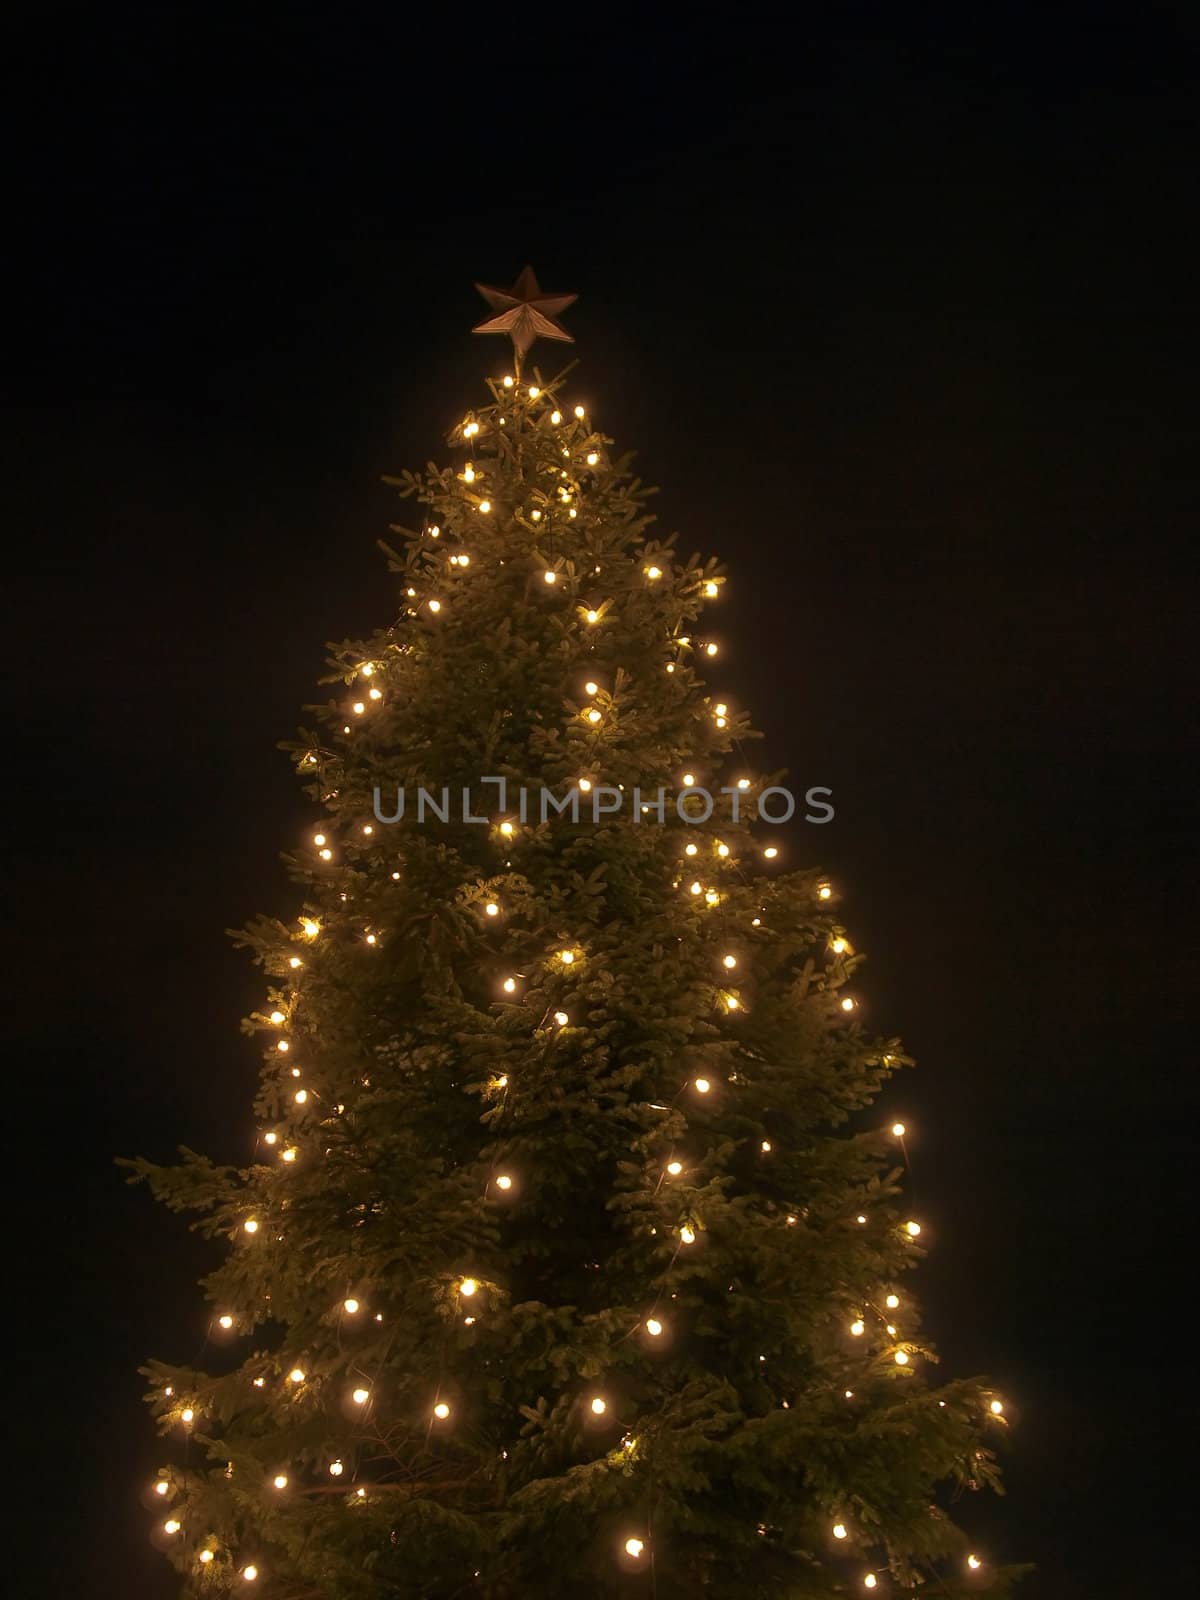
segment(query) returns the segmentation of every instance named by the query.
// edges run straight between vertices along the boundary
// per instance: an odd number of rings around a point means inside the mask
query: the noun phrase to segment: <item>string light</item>
[[[544,582],[548,585],[554,585],[557,580],[557,576],[556,572],[550,569],[546,569],[543,574]]]
[[[694,1080],[693,1086],[698,1093],[703,1094],[708,1094],[711,1088],[711,1083],[707,1078],[699,1077]]]
[[[305,1374],[302,1368],[296,1367],[289,1372],[288,1377],[289,1381],[297,1385],[305,1382]]]
[[[778,855],[778,849],[773,846],[768,846],[763,852],[765,858],[769,860],[774,860]]]
[[[315,939],[320,932],[320,924],[312,918],[306,918],[302,920],[301,926],[303,932],[309,939]]]
[[[329,1464],[328,1472],[332,1477],[340,1477],[344,1471],[344,1464],[341,1459],[336,1459]]]
[[[355,1298],[351,1297],[344,1300],[343,1305],[343,1309],[347,1314],[352,1315],[357,1314],[360,1309],[360,1302]]]
[[[490,917],[496,917],[499,913],[499,905],[494,902],[490,902],[485,905],[485,914]]]
[[[466,1277],[459,1283],[459,1293],[466,1297],[471,1297],[477,1292],[478,1286],[477,1281],[470,1277]]]
[[[1003,1414],[1004,1410],[1003,1404],[999,1399],[991,1401],[989,1408],[992,1414],[999,1416]]]
[[[219,1326],[226,1331],[232,1329],[234,1322],[234,1318],[228,1314],[222,1314],[218,1319]]]
[[[698,852],[698,846],[693,843],[689,843],[685,848],[685,854],[689,856],[695,856]]]
[[[652,1317],[646,1320],[645,1327],[648,1334],[653,1337],[659,1337],[663,1332],[663,1324],[657,1319]]]
[[[569,1015],[565,1012],[560,1010],[554,1013],[554,1021],[560,1028],[568,1025],[569,1021]]]
[[[308,1098],[308,1094],[306,1090],[302,1089],[297,1091],[293,1098],[295,1104],[302,1105],[306,1103]]]
[[[277,1490],[281,1491],[287,1487],[289,1480],[286,1474],[280,1473],[275,1476],[273,1480],[273,1487]]]
[[[303,964],[300,957],[293,956],[288,959],[288,966],[294,970],[300,968]]]
[[[281,1039],[277,1041],[277,1050],[282,1053],[287,1053],[290,1048],[290,1042],[286,1039]]]
[[[904,1122],[897,1122],[892,1125],[891,1131],[893,1135],[898,1138],[903,1138],[906,1132],[906,1128]]]
[[[581,405],[577,405],[574,409],[574,414],[576,418],[582,420],[585,415],[585,408]]]
[[[281,1159],[289,1164],[295,1162],[297,1158],[298,1152],[295,1147],[288,1147],[281,1152]]]
[[[680,1239],[683,1244],[689,1245],[695,1242],[696,1234],[693,1228],[689,1225],[680,1226],[679,1233]]]
[[[657,581],[662,575],[661,569],[654,565],[650,565],[645,570],[645,574],[650,581]]]
[[[591,1413],[598,1416],[606,1413],[607,1409],[607,1403],[600,1395],[592,1398],[590,1405]]]
[[[834,1525],[832,1530],[834,1538],[840,1540],[844,1540],[848,1536],[846,1528],[844,1524],[838,1523]]]
[[[245,1581],[255,1581],[258,1577],[258,1568],[252,1564],[242,1569],[241,1576]]]
[[[833,940],[831,948],[835,954],[844,954],[847,948],[847,943],[845,939],[840,937]]]
[[[922,1230],[920,1224],[913,1219],[905,1223],[905,1230],[911,1238],[915,1238],[919,1236]]]
[[[705,652],[709,657],[714,657],[718,654],[719,646],[714,642],[710,642],[705,645]]]
[[[181,1419],[185,1424],[189,1424],[193,1422],[195,1413],[192,1407],[186,1407],[181,1413]]]
[[[164,1479],[160,1479],[155,1483],[154,1488],[155,1493],[161,1496],[167,1495],[171,1486],[168,1481]]]
[[[200,1551],[198,1558],[202,1564],[209,1564],[214,1558],[214,1553],[211,1549],[205,1548]]]
[[[450,1415],[450,1406],[444,1402],[440,1402],[434,1405],[433,1412],[434,1416],[440,1420],[446,1420]]]
[[[627,1554],[636,1559],[641,1557],[645,1547],[644,1541],[639,1538],[631,1537],[625,1541],[624,1548]]]
[[[856,1337],[862,1336],[865,1332],[865,1324],[860,1318],[851,1324],[849,1332]]]
[[[682,1163],[677,1160],[673,1160],[667,1164],[666,1170],[669,1175],[673,1176],[677,1176],[681,1174],[683,1170]]]
[[[877,1585],[877,1581],[876,1576],[872,1573],[868,1573],[864,1579],[864,1586],[869,1589],[874,1589]]]
[[[828,900],[832,894],[832,887],[827,883],[822,883],[818,889],[818,897],[823,900]]]
[[[177,1518],[172,1517],[166,1520],[163,1524],[163,1531],[169,1535],[173,1535],[180,1531],[182,1524]]]
[[[510,1190],[514,1181],[508,1174],[503,1174],[497,1177],[496,1182],[497,1187],[504,1191]]]
[[[517,985],[515,977],[508,977],[503,984],[503,989],[509,994],[514,993]]]
[[[891,1293],[886,1296],[885,1304],[890,1309],[895,1309],[899,1307],[900,1301],[899,1296],[894,1293]]]
[[[352,1394],[352,1398],[355,1404],[361,1405],[365,1405],[370,1397],[370,1393],[368,1389],[361,1387],[357,1387]]]
[[[848,1012],[855,1009],[855,1002],[851,997],[846,997],[840,1002],[842,1010]]]
[[[441,609],[441,602],[436,599],[431,599],[428,603],[428,609],[435,614],[439,613]]]
[[[900,1350],[895,1353],[894,1359],[896,1364],[900,1366],[904,1366],[908,1364],[910,1359],[908,1354],[904,1350]]]
[[[723,964],[728,970],[737,966],[737,958],[731,954],[727,954],[723,959]]]
[[[589,609],[586,613],[586,619],[589,624],[596,624],[599,620],[599,612],[593,609]]]
[[[257,1232],[259,1228],[258,1220],[252,1217],[246,1219],[243,1224],[244,1231],[249,1234],[253,1234]]]

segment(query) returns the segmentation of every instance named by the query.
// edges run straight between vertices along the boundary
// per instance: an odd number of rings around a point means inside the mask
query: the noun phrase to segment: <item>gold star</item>
[[[541,290],[532,267],[526,266],[509,291],[478,283],[474,285],[497,314],[486,318],[474,327],[473,332],[509,334],[519,363],[538,336],[574,343],[573,338],[557,320],[557,316],[578,299],[576,294],[546,294]]]

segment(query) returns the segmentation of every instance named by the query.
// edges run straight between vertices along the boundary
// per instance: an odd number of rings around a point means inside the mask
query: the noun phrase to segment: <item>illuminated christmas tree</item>
[[[245,1168],[219,1167],[187,1150],[176,1168],[131,1163],[158,1196],[228,1248],[204,1286],[211,1305],[209,1371],[152,1363],[150,1401],[172,1456],[148,1495],[188,1596],[254,1591],[283,1600],[485,1597],[750,1596],[1007,1592],[1016,1573],[979,1558],[943,1506],[960,1488],[997,1486],[989,1435],[1005,1422],[1002,1401],[979,1380],[934,1386],[906,1276],[921,1256],[920,1228],[901,1202],[903,1128],[879,1126],[869,1107],[905,1058],[899,1042],[866,1037],[855,1018],[855,950],[820,871],[788,868],[777,822],[790,804],[782,783],[747,764],[748,717],[707,685],[724,572],[650,536],[645,492],[562,378],[546,381],[524,360],[534,336],[569,338],[556,319],[573,297],[543,295],[528,269],[511,291],[485,290],[495,313],[480,329],[511,334],[515,369],[450,431],[455,464],[394,480],[418,511],[392,551],[400,609],[392,627],[334,651],[334,696],[290,749],[315,811],[310,840],[289,861],[300,892],[289,920],[260,919],[242,935],[270,980],[250,1028],[264,1044],[255,1144]]]

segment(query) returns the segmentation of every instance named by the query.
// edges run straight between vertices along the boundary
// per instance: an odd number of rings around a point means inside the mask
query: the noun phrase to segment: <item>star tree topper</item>
[[[507,334],[511,337],[519,366],[537,336],[574,343],[573,336],[555,319],[578,298],[576,294],[545,294],[541,289],[532,268],[527,264],[509,291],[479,283],[474,286],[496,313],[477,324],[472,332]]]

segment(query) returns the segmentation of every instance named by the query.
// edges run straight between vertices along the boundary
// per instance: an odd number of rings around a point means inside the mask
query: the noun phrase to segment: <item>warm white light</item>
[[[642,1554],[645,1547],[644,1542],[640,1538],[632,1537],[625,1541],[624,1547],[627,1554],[634,1558],[639,1558]]]
[[[286,1039],[281,1039],[277,1041],[277,1048],[279,1052],[286,1053],[290,1048],[290,1042]]]
[[[540,389],[536,386],[530,386],[528,390],[529,398],[536,399],[540,393]]]
[[[597,683],[593,681],[588,681],[585,685],[585,692],[589,695],[595,695],[598,691],[599,687]]]
[[[714,657],[718,654],[719,646],[714,642],[709,642],[705,647],[705,652],[709,657]]]
[[[307,1102],[308,1094],[306,1090],[300,1089],[294,1096],[294,1103],[301,1106]]]
[[[294,956],[289,959],[288,964],[292,969],[296,969],[303,965],[300,958]]]
[[[737,966],[737,958],[731,954],[727,954],[723,959],[723,964],[728,970]]]
[[[967,1558],[967,1565],[972,1570],[978,1570],[982,1565],[981,1561],[975,1554],[969,1554]]]
[[[598,723],[602,718],[602,713],[597,709],[593,708],[586,713],[587,720],[593,725]]]
[[[433,1409],[435,1417],[444,1420],[450,1416],[450,1406],[444,1402],[438,1402]]]
[[[564,950],[559,953],[560,959],[564,965],[572,965],[575,959],[575,955],[573,951],[569,950]]]
[[[586,457],[586,461],[588,465],[593,467],[598,464],[599,458],[598,453],[593,451],[588,453]]]
[[[905,1135],[906,1129],[905,1124],[901,1122],[897,1122],[892,1125],[891,1133],[897,1138],[901,1138]]]
[[[209,1564],[214,1558],[214,1554],[212,1550],[208,1549],[204,1549],[199,1552],[198,1560],[203,1564]]]
[[[919,1236],[921,1232],[921,1226],[918,1222],[910,1220],[905,1225],[905,1229],[909,1236],[915,1238]]]
[[[740,1003],[737,996],[730,994],[725,997],[726,1010],[731,1012],[739,1009]]]
[[[856,1217],[856,1222],[861,1225],[866,1224],[867,1218],[865,1214],[858,1214]]]
[[[466,1297],[471,1297],[477,1292],[478,1286],[477,1281],[470,1277],[462,1279],[459,1285],[459,1292]]]
[[[563,1011],[556,1011],[554,1014],[554,1020],[557,1025],[564,1028],[569,1022],[569,1015]]]
[[[709,1079],[702,1077],[695,1079],[693,1085],[697,1092],[702,1094],[706,1094],[710,1091],[711,1085]]]
[[[506,1192],[511,1189],[513,1181],[511,1177],[507,1175],[500,1175],[496,1180],[497,1187]]]
[[[577,405],[574,409],[574,414],[576,418],[582,420],[585,414],[585,408],[581,405]]]
[[[651,581],[655,581],[662,576],[661,569],[654,565],[650,565],[645,570],[645,574]]]
[[[683,1170],[682,1163],[676,1160],[667,1164],[666,1170],[670,1176],[677,1176],[681,1174]]]
[[[328,861],[332,859],[332,851],[326,847],[319,852],[321,859]]]
[[[296,1384],[304,1382],[305,1378],[305,1374],[303,1370],[298,1367],[291,1369],[288,1375],[289,1381]]]
[[[490,513],[491,507],[491,502],[486,499],[480,501],[478,508],[481,514],[486,514]]]
[[[505,821],[500,824],[499,829],[502,835],[507,837],[513,835],[514,829],[512,822]]]
[[[514,384],[514,379],[510,374],[504,378],[503,382],[504,388],[512,388]]]
[[[766,859],[771,860],[775,859],[778,855],[778,849],[773,846],[766,848],[763,853]]]
[[[586,778],[581,778],[578,785],[581,792],[585,793],[590,792],[592,788],[592,784],[590,780]]]
[[[498,916],[500,908],[496,902],[490,902],[485,905],[485,914],[490,917]]]
[[[376,687],[372,687],[369,691],[369,698],[373,700],[378,700],[382,698],[382,691]],[[469,563],[469,557],[465,555],[460,557],[460,564],[465,565]]]
[[[595,610],[589,609],[586,614],[586,619],[589,624],[594,624],[598,622],[599,618],[599,612]]]
[[[154,1488],[155,1492],[161,1496],[165,1496],[169,1491],[170,1486],[168,1481],[164,1479],[160,1479],[155,1483]]]
[[[998,1400],[993,1400],[990,1404],[990,1411],[995,1415],[1002,1415],[1004,1408],[1002,1402]]]
[[[895,1354],[894,1360],[897,1365],[904,1366],[908,1364],[910,1359],[907,1353],[902,1350],[898,1350]]]
[[[503,988],[507,993],[511,993],[515,992],[516,986],[516,978],[510,977],[503,982]]]
[[[273,1485],[275,1489],[280,1490],[286,1488],[289,1480],[286,1474],[279,1473],[273,1478]]]
[[[436,613],[440,612],[441,606],[440,600],[433,599],[428,602],[428,607],[431,612]]]
[[[695,1242],[696,1236],[694,1229],[689,1225],[684,1224],[679,1230],[679,1235],[682,1243],[689,1245]]]
[[[857,1337],[862,1336],[865,1332],[865,1324],[860,1318],[851,1324],[850,1329],[851,1334]]]
[[[555,410],[551,415],[550,419],[552,424],[557,426],[561,422],[562,418],[561,411]]]
[[[298,1152],[295,1147],[287,1147],[281,1154],[281,1159],[286,1162],[291,1163],[295,1162]]]
[[[233,1316],[229,1314],[222,1314],[218,1319],[219,1326],[223,1329],[227,1330],[232,1329],[234,1322]]]
[[[834,1525],[832,1532],[835,1538],[840,1540],[847,1538],[847,1530],[844,1524],[839,1523]]]
[[[360,1310],[360,1302],[355,1298],[351,1297],[344,1300],[343,1305],[343,1309],[347,1314],[354,1315]]]
[[[877,1585],[876,1576],[872,1573],[868,1573],[864,1579],[864,1586],[869,1589],[874,1589]]]
[[[363,715],[365,712],[365,703],[360,701],[353,704],[352,709],[355,715]]]
[[[186,1424],[190,1424],[194,1419],[195,1414],[193,1408],[187,1407],[181,1413],[181,1420]]]
[[[328,1470],[331,1476],[338,1477],[342,1475],[344,1471],[344,1464],[339,1458],[330,1463]]]
[[[683,775],[682,780],[682,786],[686,788],[694,787],[696,783],[696,779],[693,773],[688,772]]]
[[[370,1397],[370,1393],[368,1389],[360,1387],[353,1390],[352,1397],[355,1404],[362,1405],[366,1404]]]
[[[899,1296],[893,1293],[886,1295],[885,1305],[890,1309],[897,1309],[900,1303]]]
[[[244,1231],[250,1234],[258,1232],[259,1224],[256,1218],[247,1218],[243,1225]]]
[[[311,918],[302,919],[302,930],[305,935],[310,938],[315,938],[320,932],[320,924]]]
[[[170,1535],[177,1533],[183,1524],[176,1518],[171,1518],[164,1522],[163,1527],[164,1532]]]
[[[645,1324],[647,1333],[653,1337],[657,1337],[661,1335],[663,1331],[663,1325],[657,1318],[648,1318]]]
[[[557,575],[555,571],[548,569],[543,572],[544,582],[548,585],[552,585],[556,583],[557,579]]]
[[[847,1012],[852,1011],[855,1007],[855,1002],[851,997],[846,997],[840,1002],[842,1010]]]
[[[590,1409],[593,1414],[598,1416],[604,1414],[607,1409],[607,1402],[601,1397],[597,1396],[592,1398],[590,1405]]]
[[[695,856],[698,852],[698,847],[693,843],[689,843],[685,848],[685,854],[689,856]]]
[[[694,881],[689,887],[690,893],[699,896],[703,891],[701,883],[698,881]]]
[[[831,886],[827,883],[822,883],[818,889],[818,895],[820,899],[825,900],[829,899],[832,894]]]
[[[705,595],[710,598],[716,597],[719,591],[717,583],[713,581],[708,581],[704,587]]]

